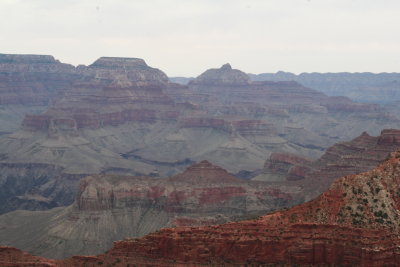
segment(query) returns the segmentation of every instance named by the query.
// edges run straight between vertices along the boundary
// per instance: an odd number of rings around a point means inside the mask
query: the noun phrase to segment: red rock
[[[43,258],[30,255],[21,251],[21,250],[11,247],[0,246],[0,265],[3,267],[25,267],[23,266],[30,267],[54,267],[59,266],[54,260],[50,260]]]
[[[310,160],[303,157],[298,156],[293,154],[285,153],[280,153],[276,152],[271,154],[270,159],[271,162],[279,162],[286,163],[291,165],[304,164],[308,164],[311,162]]]
[[[400,130],[392,129],[387,129],[382,131],[381,135],[378,140],[378,144],[385,146],[383,145],[391,146],[396,145],[400,146]]]
[[[400,148],[400,130],[388,129],[382,131],[381,135],[376,137],[371,136],[364,132],[358,137],[348,142],[342,142],[334,145],[326,150],[325,154],[316,161],[312,161],[299,156],[286,153],[272,153],[269,160],[266,161],[263,172],[265,174],[279,175],[283,177],[288,181],[298,181],[298,184],[302,184],[305,193],[308,199],[315,197],[322,192],[327,189],[334,180],[342,176],[349,175],[369,170],[384,161],[388,154],[392,151]]]
[[[397,225],[399,219],[400,199],[397,194],[400,184],[400,151],[391,154],[390,158],[378,167],[371,171],[338,179],[327,191],[314,200],[292,208],[268,214],[257,219],[212,226],[192,227],[180,227],[173,229],[164,229],[141,238],[115,242],[113,248],[104,254],[93,257],[74,257],[70,259],[55,261],[34,257],[12,248],[0,248],[0,264],[7,266],[20,266],[28,260],[35,259],[37,264],[56,264],[56,266],[93,266],[107,264],[118,266],[136,265],[143,266],[191,266],[214,265],[229,266],[248,265],[311,266],[398,266],[400,262],[400,231]],[[4,265],[10,263],[10,255],[12,255],[12,265]]]
[[[118,258],[124,263],[136,264],[141,263],[153,264],[157,266],[199,266],[203,264],[238,265],[251,264],[256,265],[278,264],[284,266],[296,265],[305,266],[329,266],[333,265],[352,266],[396,266],[400,264],[400,252],[397,248],[400,243],[400,235],[397,225],[400,203],[396,201],[400,183],[400,152],[392,154],[389,160],[372,171],[339,179],[326,192],[316,199],[288,210],[280,211],[253,220],[206,227],[183,227],[172,229],[165,229],[138,239],[116,242],[111,250],[99,257],[108,263]]]

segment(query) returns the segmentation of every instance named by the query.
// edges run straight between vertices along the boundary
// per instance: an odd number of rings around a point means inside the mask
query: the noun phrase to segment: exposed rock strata
[[[263,183],[240,180],[232,176],[225,170],[206,161],[202,161],[189,167],[185,172],[166,179],[157,179],[149,177],[131,177],[112,175],[96,175],[85,178],[80,184],[75,203],[69,207],[40,212],[17,211],[0,216],[0,228],[1,244],[13,245],[38,255],[61,258],[77,254],[97,254],[103,252],[111,247],[113,241],[129,236],[141,236],[164,227],[207,225],[237,220],[257,216],[269,211],[294,205],[302,202],[302,195],[298,186],[274,186]],[[29,223],[24,219],[30,217]],[[22,237],[21,232],[25,233]]]
[[[317,160],[312,162],[302,157],[283,153],[273,153],[266,162],[262,173],[253,179],[258,180],[270,181],[275,180],[290,184],[290,181],[295,181],[298,185],[303,184],[304,192],[308,199],[312,198],[327,189],[334,180],[340,177],[370,170],[385,160],[388,154],[392,151],[400,148],[400,130],[392,129],[384,129],[379,136],[370,136],[365,132],[351,141],[338,143],[328,149],[322,157]]]
[[[195,227],[180,227],[173,229],[165,229],[138,239],[131,239],[115,242],[113,248],[104,254],[93,257],[75,257],[54,263],[60,266],[95,266],[95,264],[113,264],[117,266],[125,266],[129,264],[160,266],[191,266],[214,265],[234,266],[240,265],[321,266],[396,266],[400,264],[400,252],[398,248],[400,241],[400,234],[398,225],[400,205],[398,194],[400,182],[400,152],[392,154],[383,164],[368,172],[344,177],[335,181],[327,191],[314,200],[287,210],[278,211],[253,220],[229,223],[215,226]],[[23,262],[27,256],[20,251],[2,247],[0,260],[6,263],[10,262],[9,254],[15,255],[11,263],[17,264],[20,257]],[[44,259],[37,260],[46,263]]]
[[[56,99],[60,93],[69,88],[71,85],[80,75],[76,73],[76,69],[71,65],[60,63],[51,56],[41,55],[22,55],[0,54],[0,103],[1,107],[0,118],[0,132],[12,132],[18,128],[25,114],[34,113],[39,113],[45,111],[52,101]]]
[[[168,78],[163,72],[147,65],[141,58],[101,58],[89,66],[80,66],[73,69],[79,77],[70,88],[63,90],[62,97],[53,100],[53,104],[45,113],[26,115],[21,129],[0,139],[1,163],[46,164],[62,169],[62,174],[77,175],[100,173],[115,173],[131,175],[157,175],[165,177],[178,173],[192,162],[206,159],[226,169],[231,173],[248,172],[261,169],[265,161],[272,152],[296,154],[316,159],[328,147],[339,140],[347,140],[366,130],[376,132],[383,128],[400,128],[400,121],[384,113],[375,105],[355,103],[346,98],[329,97],[315,90],[306,88],[295,82],[250,82],[246,74],[227,65],[217,69],[209,70],[186,86],[168,83]],[[292,171],[292,180],[299,180],[308,170],[296,166]],[[73,199],[68,194],[63,199]],[[39,190],[41,197],[47,197]],[[64,191],[70,194],[72,189]]]

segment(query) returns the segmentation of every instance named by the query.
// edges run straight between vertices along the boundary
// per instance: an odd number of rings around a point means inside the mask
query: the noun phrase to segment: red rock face
[[[268,173],[274,175],[280,175],[286,177],[286,180],[290,181],[304,179],[311,170],[310,166],[311,160],[293,154],[285,153],[280,153],[276,152],[271,154],[270,159],[266,161],[263,172]]]
[[[129,264],[160,266],[198,266],[210,264],[227,266],[244,265],[319,266],[398,266],[400,262],[400,252],[397,248],[400,244],[400,230],[398,226],[400,203],[398,194],[400,183],[400,151],[391,154],[388,160],[371,171],[338,179],[327,191],[314,200],[287,210],[279,211],[263,216],[258,219],[212,226],[198,227],[180,227],[173,229],[165,229],[138,239],[130,239],[113,243],[114,247],[104,254],[94,257],[78,257],[56,262],[60,266],[70,266],[72,262],[77,266],[94,266],[100,263],[104,264],[113,263],[117,266],[125,266]],[[7,254],[8,248],[3,248],[0,252],[0,262],[9,261]],[[17,251],[12,263],[23,261],[23,254]],[[38,258],[38,262],[46,261]]]
[[[313,162],[302,157],[285,153],[272,153],[269,160],[266,161],[263,172],[264,174],[280,175],[288,181],[298,181],[297,183],[303,185],[305,194],[311,198],[326,190],[335,179],[343,176],[370,170],[370,169],[384,161],[390,152],[400,148],[400,130],[388,129],[382,131],[381,135],[376,137],[370,136],[366,132],[351,141],[339,143],[327,149],[326,153],[319,159]]]
[[[381,135],[378,140],[378,144],[384,146],[391,146],[395,145],[400,146],[400,130],[392,129],[388,129],[382,131]]]
[[[307,175],[306,184],[309,185],[310,193],[313,190],[320,192],[324,190],[337,178],[343,176],[366,171],[379,164],[385,160],[390,151],[394,151],[400,148],[400,144],[395,140],[399,140],[400,136],[400,130],[383,130],[380,136],[372,137],[365,133],[351,141],[337,144],[328,149],[324,155],[318,160],[311,164],[312,171]]]
[[[234,177],[225,170],[206,161],[202,161],[189,167],[185,172],[166,179],[156,179],[148,177],[124,177],[101,175],[86,178],[81,183],[74,209],[81,211],[112,210],[124,207],[128,208],[136,205],[145,210],[149,206],[156,206],[173,216],[176,221],[194,216],[194,223],[198,220],[197,215],[201,214],[213,217],[217,215],[229,216],[234,214],[238,216],[248,213],[259,213],[264,210],[290,205],[301,201],[302,196],[297,194],[295,187],[288,187],[282,190],[278,187],[262,183],[241,180]]]
[[[158,120],[177,120],[185,109],[184,105],[177,105],[168,97],[162,91],[168,80],[164,73],[159,70],[150,67],[141,59],[117,58],[101,58],[88,67],[82,67],[77,71],[86,78],[75,82],[73,87],[64,93],[63,97],[56,102],[54,106],[42,115],[26,117],[22,125],[28,129],[41,131],[46,130],[51,126],[56,127],[61,120],[70,122],[64,125],[79,129],[84,128],[96,129],[107,126],[117,126],[129,122],[145,122],[152,123]]]
[[[242,264],[248,263],[257,264],[313,265],[378,266],[388,265],[393,266],[400,264],[399,252],[396,248],[399,244],[399,229],[397,225],[399,206],[396,202],[396,193],[400,184],[400,153],[393,153],[390,159],[376,169],[367,173],[345,177],[335,182],[330,189],[315,200],[296,207],[264,216],[257,220],[232,223],[211,227],[167,229],[136,240],[118,242],[103,258],[130,255],[125,258],[138,258],[138,262],[145,259],[151,259],[162,263],[191,264],[219,263]]]
[[[26,266],[26,267],[30,266],[39,267],[52,267],[59,266],[54,260],[50,260],[39,257],[33,256],[23,252],[21,250],[11,247],[0,246],[0,260],[1,266],[8,267],[20,267]]]

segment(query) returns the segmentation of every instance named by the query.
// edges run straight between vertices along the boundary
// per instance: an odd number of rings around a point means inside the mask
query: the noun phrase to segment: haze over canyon
[[[400,73],[305,73],[298,75],[283,72],[254,75],[234,68],[228,63],[206,70],[196,78],[169,77],[161,70],[150,66],[141,58],[101,57],[88,66],[63,63],[48,55],[28,55],[0,54],[0,246],[0,266],[96,266],[107,264],[118,266],[183,266],[264,264],[312,266],[378,266],[399,264],[398,204],[400,131],[400,118],[398,114]]]

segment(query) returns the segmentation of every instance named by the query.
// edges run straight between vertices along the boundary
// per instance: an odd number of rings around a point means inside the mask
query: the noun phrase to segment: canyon
[[[267,264],[298,265],[397,265],[397,189],[399,152],[387,155],[400,147],[400,121],[395,103],[374,93],[368,99],[342,93],[337,87],[348,86],[353,93],[361,89],[357,86],[366,76],[365,89],[369,82],[380,88],[391,79],[396,80],[396,74],[349,76],[340,83],[341,76],[290,75],[283,73],[257,77],[233,68],[230,64],[207,70],[196,78],[171,82],[165,73],[148,65],[140,58],[101,57],[89,66],[71,66],[46,55],[0,55],[0,241],[0,266],[90,266],[108,264],[119,266],[134,265],[175,266]],[[27,254],[19,249],[41,256],[55,258],[73,257],[63,260],[51,260]],[[129,237],[126,241],[112,242]]]
[[[179,227],[172,229],[164,229],[140,238],[132,238],[115,242],[112,249],[97,256],[76,256],[63,260],[50,260],[30,255],[11,247],[0,247],[0,262],[5,266],[22,266],[34,263],[38,266],[96,266],[106,264],[117,266],[193,266],[216,265],[230,266],[245,265],[316,266],[399,266],[399,229],[398,225],[400,204],[399,199],[400,151],[390,154],[384,163],[367,172],[343,177],[335,181],[328,190],[313,200],[291,208],[270,213],[256,219],[211,226],[189,227]]]
[[[9,72],[42,69],[60,73],[71,71],[64,87],[60,85],[43,113],[25,115],[20,128],[0,137],[0,191],[4,192],[1,196],[0,213],[21,209],[41,210],[71,204],[82,177],[93,174],[145,175],[159,177],[167,177],[181,172],[192,163],[207,160],[237,175],[262,169],[264,162],[273,152],[290,153],[315,159],[322,155],[325,149],[341,140],[350,140],[365,130],[374,135],[384,128],[400,128],[400,119],[373,104],[356,103],[345,97],[330,97],[294,82],[252,82],[247,74],[226,64],[219,68],[208,70],[185,86],[169,82],[165,72],[148,66],[143,59],[102,57],[90,65],[74,67],[60,63],[50,56],[5,55],[11,63],[6,63]],[[27,63],[35,60],[42,63]]]
[[[0,216],[0,228],[1,244],[14,246],[36,255],[55,258],[63,258],[75,255],[92,255],[102,253],[111,247],[113,241],[128,237],[139,237],[166,227],[194,226],[218,224],[252,218],[274,211],[303,203],[316,197],[328,189],[333,182],[340,177],[368,171],[385,161],[391,151],[400,150],[400,130],[386,129],[377,137],[364,133],[351,141],[336,144],[327,149],[326,153],[315,162],[293,154],[273,153],[260,174],[251,180],[238,179],[225,170],[206,161],[196,163],[187,168],[184,172],[168,178],[139,177],[105,174],[92,175],[82,179],[74,203],[67,207],[56,208],[45,211],[14,211]]]
[[[81,182],[75,201],[71,206],[52,209],[45,211],[15,211],[0,216],[0,228],[1,244],[8,244],[25,250],[37,255],[55,258],[64,258],[79,254],[90,255],[102,253],[111,247],[113,241],[130,236],[141,236],[166,227],[189,226],[218,224],[242,219],[255,217],[270,211],[298,204],[303,202],[301,187],[288,185],[276,186],[261,182],[240,180],[231,175],[225,170],[206,161],[203,161],[192,165],[184,172],[168,178],[162,179],[151,177],[137,177],[114,175],[95,175],[84,178]]]

